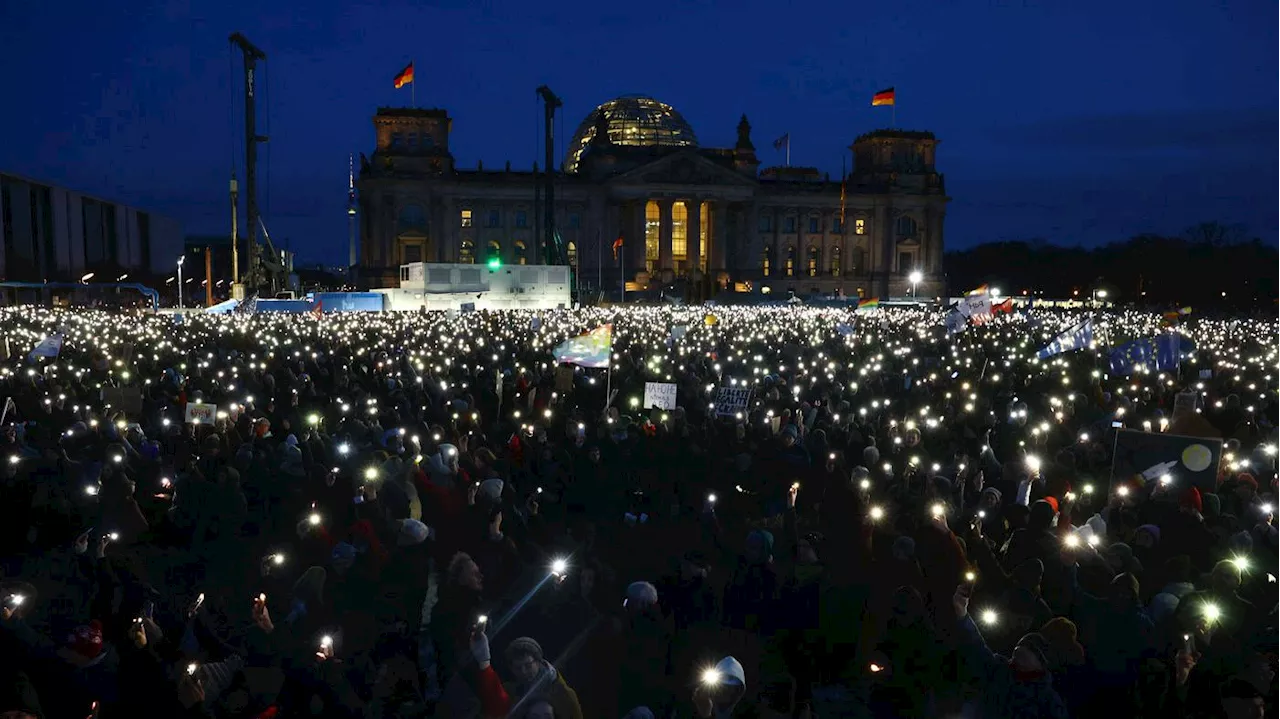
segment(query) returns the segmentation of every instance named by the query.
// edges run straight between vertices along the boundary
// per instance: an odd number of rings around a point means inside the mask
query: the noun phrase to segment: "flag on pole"
[[[37,357],[58,357],[63,343],[63,338],[61,334],[55,334],[45,338],[35,346],[28,356],[28,361],[32,361]]]
[[[612,245],[613,255],[615,260],[619,259],[618,258],[619,252],[623,246],[623,236],[621,232]]]
[[[605,324],[583,335],[571,338],[557,346],[552,353],[557,363],[563,364],[567,363],[592,368],[609,368],[612,351],[612,324]]]
[[[872,106],[891,106],[895,105],[895,88],[891,87],[874,93],[872,101]]]
[[[321,316],[323,312],[323,304],[322,300],[317,300],[314,304],[310,311],[311,314],[317,317]]]
[[[399,89],[408,84],[414,83],[414,66],[412,60],[406,67],[395,76],[394,81],[394,88]]]
[[[785,146],[789,146],[789,133],[786,133],[773,142],[773,146],[775,150],[781,150]]]
[[[1046,346],[1038,351],[1037,358],[1043,360],[1058,354],[1088,347],[1094,340],[1092,317],[1069,328],[1058,335]]]

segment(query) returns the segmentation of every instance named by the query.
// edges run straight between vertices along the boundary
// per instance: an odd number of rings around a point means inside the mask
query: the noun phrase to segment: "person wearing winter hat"
[[[507,646],[505,656],[512,680],[504,684],[492,668],[489,641],[483,630],[479,629],[471,634],[471,653],[480,669],[476,684],[483,717],[495,719],[508,716],[515,707],[527,706],[536,701],[544,701],[551,705],[557,718],[584,719],[577,694],[567,683],[562,675],[545,659],[540,644],[531,637],[518,637]]]
[[[967,586],[961,586],[952,599],[960,633],[961,655],[969,664],[981,683],[979,715],[989,717],[1034,717],[1054,719],[1067,719],[1068,715],[1065,703],[1053,686],[1046,655],[1047,641],[1042,635],[1031,633],[1024,636],[1015,646],[1009,657],[999,656],[989,649],[968,611],[969,595]]]
[[[653,584],[643,581],[637,581],[629,585],[627,589],[625,604],[630,609],[643,610],[658,604],[659,599],[657,590]]]
[[[406,518],[399,521],[399,530],[397,534],[397,546],[412,546],[420,544],[427,540],[431,535],[431,530],[425,524],[420,521]]]

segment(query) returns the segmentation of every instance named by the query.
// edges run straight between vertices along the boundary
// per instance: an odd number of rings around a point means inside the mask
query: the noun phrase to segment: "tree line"
[[[1268,244],[1257,238],[1247,238],[1241,226],[1207,222],[1191,227],[1182,236],[1142,235],[1090,249],[1056,245],[1042,239],[988,243],[965,250],[945,253],[943,265],[952,294],[984,284],[999,288],[1006,294],[1031,294],[1038,297],[1089,299],[1102,289],[1107,300],[1157,307],[1186,305],[1230,309],[1256,309],[1273,314],[1277,301],[1279,251],[1275,243]]]

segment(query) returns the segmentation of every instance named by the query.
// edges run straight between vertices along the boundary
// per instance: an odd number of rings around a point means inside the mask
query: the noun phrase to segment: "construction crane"
[[[567,264],[566,257],[555,227],[554,175],[555,171],[554,118],[556,110],[562,106],[562,102],[545,84],[535,90],[543,101],[545,126],[544,133],[545,161],[542,176],[545,185],[543,195],[544,210],[542,219],[544,223],[542,247],[545,263],[549,265]]]
[[[229,36],[229,42],[237,47],[243,55],[245,122],[245,195],[248,258],[246,270],[242,277],[243,286],[240,290],[241,295],[256,293],[272,296],[287,285],[286,269],[281,257],[264,233],[266,253],[258,242],[258,230],[261,225],[265,231],[265,224],[261,219],[257,201],[257,144],[268,141],[268,136],[258,135],[256,127],[256,72],[258,60],[266,60],[266,54],[237,31]],[[232,182],[233,204],[236,200],[237,186]],[[239,243],[239,237],[233,237],[233,243]]]

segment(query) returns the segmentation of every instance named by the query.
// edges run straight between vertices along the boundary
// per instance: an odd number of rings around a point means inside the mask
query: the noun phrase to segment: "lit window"
[[[794,234],[796,231],[796,218],[792,216],[784,218],[784,227],[783,232],[786,234]]]
[[[855,219],[855,235],[866,235],[866,221],[863,219]]]
[[[515,263],[521,265],[527,264],[527,248],[525,242],[522,240],[517,240],[514,244]]]
[[[474,244],[469,240],[464,240],[461,245],[459,257],[459,262],[463,264],[473,264],[475,260]]]
[[[502,256],[501,243],[495,239],[488,242],[488,249],[486,261],[494,259],[501,260]]]
[[[683,261],[687,259],[688,221],[688,213],[686,204],[681,200],[672,204],[672,232],[671,239],[673,260]]]
[[[786,276],[794,276],[795,266],[796,252],[795,248],[792,246],[787,248],[784,270]]]
[[[463,209],[460,214],[462,227],[472,227],[472,211],[469,209]]]
[[[646,267],[649,272],[653,272],[656,267],[659,256],[660,210],[657,202],[651,200],[646,204],[645,215],[645,249]]]
[[[819,271],[820,251],[816,246],[811,246],[808,253],[807,268],[808,276],[812,277],[816,277]]]
[[[834,246],[831,251],[831,256],[830,272],[833,277],[839,277],[841,274],[841,248],[838,246]]]
[[[770,248],[765,248],[762,252],[761,263],[762,275],[765,277],[769,277],[771,270],[771,253]]]

